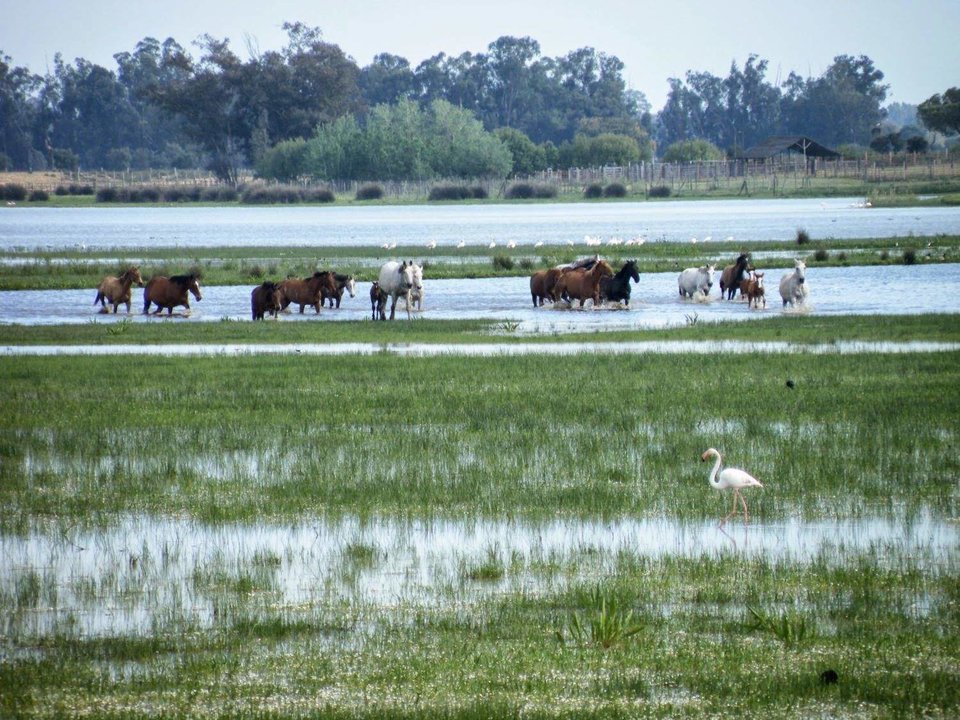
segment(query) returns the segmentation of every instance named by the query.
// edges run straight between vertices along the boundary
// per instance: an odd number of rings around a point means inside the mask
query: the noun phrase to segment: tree
[[[526,176],[547,168],[546,153],[543,147],[535,145],[522,131],[512,128],[500,128],[494,132],[498,138],[509,150],[512,160],[512,166],[508,177]]]
[[[407,59],[387,53],[381,53],[374,57],[374,61],[359,72],[358,87],[364,102],[370,107],[381,104],[392,104],[401,99],[413,99],[416,95],[416,79]]]
[[[935,94],[920,104],[917,111],[920,119],[928,129],[949,134],[955,134],[960,133],[960,88],[952,87],[941,94]]]
[[[33,75],[26,68],[11,66],[12,60],[0,51],[0,152],[12,167],[28,169],[32,146],[32,129],[37,117],[36,106],[30,97],[40,88],[42,80],[39,76]]]
[[[715,161],[724,159],[724,154],[718,147],[706,140],[698,139],[692,140],[679,141],[669,146],[664,153],[663,158],[664,162],[682,162]]]

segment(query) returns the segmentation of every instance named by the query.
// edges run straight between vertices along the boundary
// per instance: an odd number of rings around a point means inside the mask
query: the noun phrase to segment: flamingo
[[[747,505],[740,491],[743,488],[754,486],[763,487],[760,481],[744,471],[736,468],[726,468],[720,471],[722,459],[721,455],[715,448],[709,448],[702,454],[701,461],[706,461],[710,456],[714,456],[716,460],[708,479],[711,486],[718,490],[723,490],[727,488],[734,488],[733,510],[721,520],[718,526],[722,528],[726,521],[737,513],[737,501],[742,502],[745,526],[748,521],[748,514]]]

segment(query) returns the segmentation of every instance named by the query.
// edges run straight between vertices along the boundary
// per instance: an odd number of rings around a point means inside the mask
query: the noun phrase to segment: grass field
[[[0,357],[0,572],[0,715],[15,717],[599,717],[952,717],[960,713],[960,577],[957,550],[960,352],[893,355],[613,356],[465,358],[255,356],[231,358]],[[757,324],[768,338],[826,342],[835,337],[957,340],[952,316],[885,319],[883,330],[858,318],[780,318]],[[730,501],[709,487],[700,454],[711,445],[762,479],[765,487],[748,492],[752,527],[731,523],[726,536],[714,528]],[[410,323],[420,338],[484,337],[484,326]],[[232,322],[187,328],[192,343],[230,336]],[[735,328],[697,326],[668,334],[710,340]],[[790,527],[822,532],[814,547],[781,539]],[[20,328],[47,342],[63,342],[73,329]],[[665,545],[642,534],[660,527]]]

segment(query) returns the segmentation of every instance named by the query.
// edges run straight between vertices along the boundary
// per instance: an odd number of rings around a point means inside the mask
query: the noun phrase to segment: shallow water
[[[806,308],[783,308],[777,289],[780,277],[788,270],[766,271],[767,308],[750,309],[744,301],[721,301],[717,284],[706,300],[681,299],[677,290],[677,273],[644,273],[632,288],[631,308],[604,307],[593,309],[589,300],[583,310],[562,305],[533,308],[527,277],[462,280],[424,280],[424,310],[412,316],[434,319],[484,319],[504,321],[505,328],[522,333],[585,331],[596,329],[639,329],[681,326],[689,323],[730,320],[755,320],[784,314],[808,313],[818,315],[862,315],[960,313],[960,264],[913,265],[807,268],[810,296]],[[134,288],[132,313],[101,314],[93,303],[96,290],[0,291],[0,323],[37,325],[96,322],[106,324],[128,319],[134,322],[188,322],[250,319],[250,286],[212,286],[203,288],[203,301],[192,300],[189,314],[179,307],[172,318],[142,315],[142,289]],[[302,321],[366,320],[370,318],[369,283],[359,283],[355,299],[345,295],[340,309],[323,309],[318,317],[311,307],[301,316],[293,306],[279,317],[279,322]],[[398,321],[407,321],[402,301],[397,310]]]
[[[383,207],[289,207],[39,208],[0,208],[0,250],[27,249],[247,246],[379,246],[385,243],[418,248],[435,241],[438,247],[455,248],[461,241],[471,246],[505,245],[512,241],[521,246],[583,244],[587,235],[602,240],[690,241],[707,242],[730,238],[752,242],[793,239],[798,228],[803,228],[814,238],[855,238],[960,234],[960,207],[869,209],[857,207],[862,197],[800,200],[738,200],[510,205],[426,205]]]
[[[128,518],[108,530],[94,531],[36,529],[25,536],[0,535],[0,592],[7,598],[17,598],[17,584],[30,574],[39,575],[48,595],[56,595],[55,607],[43,600],[10,618],[22,633],[45,635],[69,618],[71,630],[89,635],[151,632],[156,625],[177,617],[208,627],[213,621],[215,604],[229,591],[231,581],[257,577],[267,588],[272,607],[291,607],[328,602],[373,606],[386,610],[402,605],[439,606],[473,601],[505,592],[537,593],[558,590],[615,573],[620,553],[641,557],[713,557],[728,553],[791,562],[824,561],[827,566],[841,565],[854,555],[879,550],[877,562],[895,567],[908,555],[932,572],[954,565],[960,532],[958,525],[925,517],[889,520],[867,519],[835,522],[732,523],[722,530],[712,521],[693,523],[665,520],[622,519],[611,521],[560,519],[544,522],[500,520],[410,520],[345,518],[332,520],[310,519],[294,524],[207,526],[187,520]],[[505,570],[502,581],[470,581],[466,571],[492,559]]]

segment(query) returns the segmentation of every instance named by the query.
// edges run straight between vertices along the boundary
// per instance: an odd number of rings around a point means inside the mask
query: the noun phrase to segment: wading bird
[[[714,456],[716,460],[708,479],[711,486],[718,490],[730,488],[734,490],[733,508],[730,513],[721,520],[718,526],[722,528],[726,521],[737,512],[737,499],[742,503],[745,526],[748,521],[748,514],[747,505],[740,491],[743,488],[754,486],[764,487],[759,481],[744,471],[736,468],[726,468],[720,471],[722,459],[720,454],[715,448],[709,448],[702,454],[701,461],[707,461],[710,456]]]

